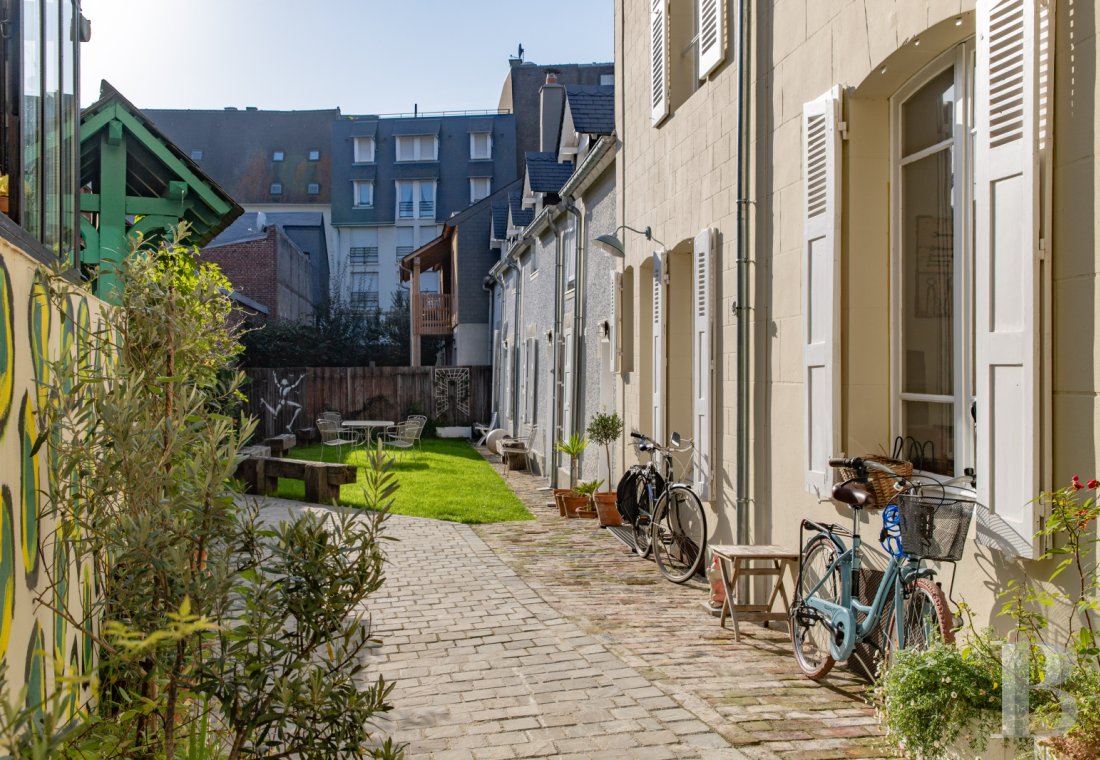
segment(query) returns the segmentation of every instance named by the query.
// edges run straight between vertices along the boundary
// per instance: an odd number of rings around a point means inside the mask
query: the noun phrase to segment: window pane
[[[39,178],[41,151],[41,122],[39,114],[42,87],[41,56],[41,25],[39,0],[26,0],[23,4],[23,103],[22,107],[23,195],[22,225],[33,237],[41,239],[41,183]]]
[[[953,197],[952,150],[944,150],[903,167],[902,272],[902,392],[948,395],[953,393],[954,278]]]
[[[950,68],[932,80],[904,103],[902,118],[903,140],[903,155],[908,155],[941,142],[953,136],[955,91],[955,77],[954,68]]]
[[[62,252],[67,260],[71,260],[71,256],[78,246],[78,232],[74,204],[77,197],[75,193],[78,180],[76,175],[78,143],[79,106],[75,94],[75,83],[76,65],[75,56],[79,33],[74,23],[74,0],[62,0],[61,39],[62,61],[61,77],[62,95],[62,163],[61,186],[62,208]]]
[[[903,405],[903,434],[906,438],[906,445],[902,456],[911,460],[915,468],[934,473],[951,476],[955,475],[954,452],[954,404],[905,401]]]
[[[41,239],[46,246],[60,252],[61,224],[61,109],[60,76],[60,8],[58,0],[46,0],[44,4],[45,18],[44,31],[44,78],[45,82],[44,109],[43,200],[45,224]]]
[[[419,184],[420,190],[419,217],[429,218],[434,217],[435,211],[434,206],[435,188],[434,183],[428,182],[423,182]]]

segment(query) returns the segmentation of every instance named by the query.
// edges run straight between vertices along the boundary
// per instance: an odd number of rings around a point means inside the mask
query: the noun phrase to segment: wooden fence
[[[245,370],[249,380],[243,390],[247,396],[246,411],[258,420],[258,434],[264,437],[312,428],[321,411],[336,411],[348,419],[400,420],[414,413],[426,414],[436,425],[466,425],[491,419],[491,366],[473,366],[464,368],[442,367],[378,367],[250,368]],[[453,382],[456,369],[469,371],[468,391],[461,383]]]

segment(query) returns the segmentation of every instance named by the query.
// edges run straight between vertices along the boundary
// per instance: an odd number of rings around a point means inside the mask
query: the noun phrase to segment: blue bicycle
[[[804,674],[814,680],[823,678],[838,661],[848,660],[858,645],[875,634],[885,615],[890,615],[885,647],[925,648],[936,638],[949,643],[954,641],[953,618],[941,586],[933,580],[936,571],[923,565],[925,559],[956,562],[961,558],[973,510],[973,502],[952,498],[941,484],[915,485],[878,462],[858,458],[829,460],[830,466],[854,471],[854,477],[833,487],[832,498],[852,507],[852,529],[803,519],[801,531],[813,533],[803,544],[797,585],[790,615],[790,629],[795,657]],[[894,496],[884,508],[880,542],[889,556],[882,579],[869,605],[859,601],[858,579],[861,562],[860,511],[876,506],[872,478],[891,478],[895,481]]]

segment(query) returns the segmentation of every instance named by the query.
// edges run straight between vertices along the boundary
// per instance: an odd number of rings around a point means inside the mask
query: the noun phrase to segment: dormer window
[[[273,152],[272,157],[272,162],[283,162],[285,159],[285,152],[281,150],[277,150]]]
[[[282,184],[278,182],[270,184],[270,194],[274,196],[281,195],[283,191]]]
[[[308,154],[308,161],[315,162],[320,160],[320,149],[311,149]]]
[[[307,188],[307,194],[312,195],[318,195],[320,192],[320,183],[308,183]]]
[[[396,160],[400,162],[405,161],[438,161],[438,139],[436,135],[414,135],[410,136],[396,136]]]
[[[199,161],[203,159],[204,154],[202,149],[194,149],[190,151],[190,158],[194,161]]]

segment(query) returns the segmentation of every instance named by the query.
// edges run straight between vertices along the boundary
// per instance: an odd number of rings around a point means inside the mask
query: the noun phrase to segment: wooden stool
[[[712,555],[718,558],[726,596],[722,609],[720,623],[724,628],[727,615],[732,620],[736,641],[740,641],[740,633],[738,625],[740,621],[762,622],[788,620],[790,603],[785,587],[785,570],[790,565],[792,580],[796,575],[799,556],[798,551],[779,545],[711,545]],[[776,581],[766,604],[737,603],[736,583],[744,576],[774,576]],[[770,562],[770,567],[752,567],[751,563],[755,560]],[[777,596],[782,599],[782,611],[774,611]]]

